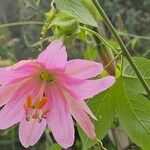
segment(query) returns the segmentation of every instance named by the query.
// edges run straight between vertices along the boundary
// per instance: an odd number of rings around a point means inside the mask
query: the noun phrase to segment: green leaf
[[[49,150],[62,150],[62,148],[57,144],[52,144],[49,148]]]
[[[146,94],[146,92],[142,85],[135,74],[133,70],[129,64],[129,62],[124,69],[123,72],[123,78],[125,86],[125,88],[129,90],[130,91],[136,92],[144,94]],[[150,89],[150,60],[143,58],[133,58],[134,62],[138,68],[142,75],[146,81]]]
[[[55,0],[56,6],[59,11],[63,11],[67,12],[71,15],[75,17],[78,21],[84,24],[85,24],[97,27],[97,24],[94,18],[91,14],[82,3],[80,0]]]
[[[113,93],[113,88],[109,90],[108,91],[98,95],[88,101],[88,104],[90,108],[96,117],[98,121],[94,121],[94,124],[96,131],[97,138],[101,140],[102,139],[103,139],[105,135],[106,135],[108,131],[113,125],[113,123],[115,115],[114,103],[114,99],[112,99],[111,95],[113,94],[112,91]],[[98,142],[95,140],[91,140],[87,137],[83,131],[81,133],[81,129],[79,129],[80,139],[81,137],[83,149],[86,150],[91,147],[95,145]]]
[[[80,31],[76,36],[76,38],[85,42],[85,44],[88,40],[86,32],[82,29],[80,29]]]
[[[101,15],[100,14],[95,6],[91,0],[81,0],[81,1],[84,5],[86,7],[96,20],[98,19],[102,19]]]
[[[143,96],[139,94],[132,92],[130,92],[126,91],[122,78],[120,78],[117,82],[114,93],[112,96],[115,98],[116,104],[116,108],[120,123],[123,127],[125,131],[131,139],[134,142],[145,150],[149,150],[150,131],[150,102]]]
[[[76,24],[74,25],[78,25],[78,24],[75,18],[69,14],[65,12],[61,12],[60,14],[59,12],[51,22],[50,26],[58,26],[62,28],[70,26]]]
[[[59,38],[63,40],[65,39],[65,43],[67,40],[69,43],[71,39],[72,40],[75,36],[75,35],[79,33],[78,25],[79,25],[78,21],[72,16],[66,12],[60,12],[56,14],[54,18],[51,22],[48,28],[51,28],[52,27],[54,34],[56,38]]]
[[[82,150],[87,150],[99,142],[95,140],[90,140],[80,127],[78,124],[77,127],[81,141],[82,141]]]
[[[131,139],[134,142],[145,150],[149,150],[150,128],[150,102],[147,98],[142,95],[133,92],[129,92],[126,88],[124,84],[123,77],[119,77],[121,78],[118,78],[115,85],[108,90],[96,96],[88,101],[88,104],[95,116],[97,117],[98,121],[94,121],[94,126],[95,124],[97,138],[101,140],[107,133],[110,128],[113,127],[114,118],[117,116],[119,119],[120,124]],[[92,141],[88,139],[86,135],[79,129],[79,133],[83,144],[83,149],[87,149],[91,147],[96,144],[96,141]]]
[[[107,42],[116,49],[120,49],[120,47],[118,43],[119,42],[117,42],[113,40],[108,40]]]
[[[88,60],[95,60],[99,57],[98,53],[95,49],[94,47],[90,46],[85,50],[84,54],[84,58]]]
[[[92,111],[95,115],[98,120],[94,122],[96,128],[96,132],[98,139],[102,139],[106,134],[108,130],[109,130],[111,126],[112,127],[115,115],[114,105],[114,101],[111,96],[113,91],[113,87],[114,88],[113,86],[111,89],[94,97],[93,99],[88,101],[88,103],[89,107],[93,110]]]

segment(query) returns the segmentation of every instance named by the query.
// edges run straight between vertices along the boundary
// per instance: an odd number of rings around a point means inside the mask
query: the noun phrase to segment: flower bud
[[[106,66],[106,71],[111,75],[115,76],[116,66],[116,65],[115,61],[111,62],[114,58],[113,54],[110,48],[107,46],[103,44],[100,45],[98,50],[99,50],[100,57],[104,66],[105,68]],[[112,62],[111,63],[111,64],[108,63]]]
[[[50,20],[49,21],[53,20],[58,11],[57,10],[55,7],[52,7],[50,11],[45,14],[46,16],[46,20]]]

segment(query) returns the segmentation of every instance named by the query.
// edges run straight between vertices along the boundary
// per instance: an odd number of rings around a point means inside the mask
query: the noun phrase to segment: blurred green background
[[[140,37],[140,36],[149,37],[150,35],[150,0],[101,0],[102,5],[108,15],[120,34],[121,34],[124,40],[127,45],[130,52],[133,56],[142,56],[150,58],[150,40],[146,38]],[[15,26],[7,28],[0,28],[0,66],[5,66],[10,65],[17,61],[22,59],[33,58],[37,56],[39,52],[37,47],[32,47],[30,46],[39,40],[42,26],[40,25],[25,25],[21,26]],[[44,21],[45,17],[45,12],[49,11],[51,1],[41,0],[0,0],[0,24],[23,21]],[[19,142],[18,137],[17,126],[10,129],[0,132],[0,150],[20,150],[24,149]],[[67,50],[70,58],[82,58],[93,59],[93,55],[90,50],[85,47],[83,43],[79,40],[75,40],[69,45]],[[37,150],[41,150],[45,149],[54,150],[59,150],[60,148],[55,142],[53,138],[49,136],[49,131],[46,131],[39,142],[33,147],[28,149]],[[75,144],[70,150],[80,150],[82,146],[78,133],[77,134]],[[106,29],[106,33],[109,38],[111,38],[111,36]],[[107,139],[104,139],[104,143],[110,144],[112,143],[107,142]],[[92,149],[98,149],[100,148],[94,147]],[[139,35],[139,37],[134,35]]]

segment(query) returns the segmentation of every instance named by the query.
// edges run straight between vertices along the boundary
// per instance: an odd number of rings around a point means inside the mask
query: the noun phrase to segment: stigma
[[[53,80],[54,78],[52,73],[50,73],[47,71],[44,71],[40,72],[39,76],[41,79],[42,80],[48,82],[54,81]]]
[[[27,122],[28,121],[30,121],[30,119],[37,119],[39,123],[41,122],[43,118],[46,118],[46,115],[49,111],[49,109],[44,109],[44,105],[45,106],[47,102],[47,98],[45,96],[41,98],[37,99],[33,102],[31,95],[29,95],[26,100],[26,103],[24,105],[25,114]]]

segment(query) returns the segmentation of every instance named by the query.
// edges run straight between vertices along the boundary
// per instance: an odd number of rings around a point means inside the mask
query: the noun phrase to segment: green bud
[[[114,60],[110,65],[109,63],[115,58],[114,57],[114,56],[110,48],[107,46],[103,44],[102,43],[99,47],[99,51],[100,57],[104,65],[104,67],[107,66],[106,68],[106,71],[111,75],[115,76],[116,68],[116,64]],[[109,66],[106,65],[108,65],[109,64]]]
[[[46,20],[49,21],[53,20],[58,11],[57,10],[55,7],[52,7],[50,11],[45,14],[46,16]]]

